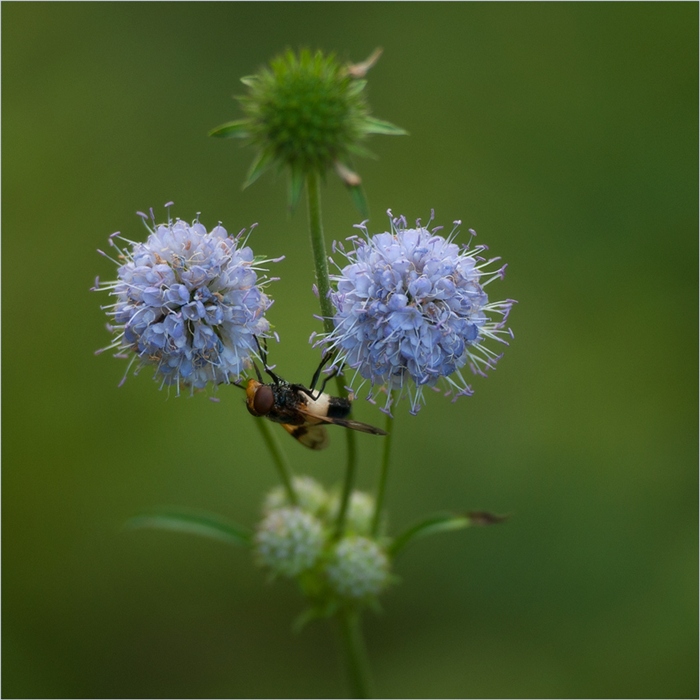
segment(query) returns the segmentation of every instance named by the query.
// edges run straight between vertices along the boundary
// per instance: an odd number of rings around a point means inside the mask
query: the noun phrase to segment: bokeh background
[[[394,533],[430,511],[483,509],[513,515],[506,525],[443,535],[417,544],[395,565],[402,582],[383,597],[384,614],[366,616],[365,628],[379,694],[397,697],[698,697],[697,299],[698,219],[698,6],[694,3],[2,3],[3,444],[2,693],[6,697],[342,697],[346,692],[331,626],[318,622],[296,636],[290,626],[304,605],[291,584],[267,582],[245,551],[183,534],[120,531],[130,514],[165,504],[207,509],[251,525],[276,475],[237,391],[222,389],[218,405],[205,397],[169,399],[144,372],[117,389],[125,363],[92,352],[108,343],[101,296],[88,291],[95,276],[113,277],[113,266],[94,252],[115,229],[140,240],[147,234],[135,212],[175,200],[174,214],[235,230],[259,221],[255,250],[282,256],[271,317],[283,341],[273,352],[280,373],[307,382],[319,357],[306,343],[317,324],[305,211],[287,215],[284,179],[267,175],[244,192],[240,187],[253,155],[238,143],[207,138],[208,129],[241,115],[233,96],[244,90],[238,81],[288,46],[336,50],[343,59],[361,61],[378,45],[386,51],[368,78],[373,113],[410,131],[409,137],[374,137],[369,144],[380,158],[358,162],[372,208],[371,230],[385,230],[387,207],[414,220],[435,209],[438,224],[460,219],[509,264],[508,276],[489,288],[493,296],[520,300],[511,317],[516,337],[496,373],[473,382],[476,394],[454,405],[435,394],[417,418],[400,411],[388,501]],[[328,453],[310,455],[291,441],[284,445],[295,468],[331,484],[341,480],[344,444],[338,432]],[[327,240],[349,236],[358,217],[337,178],[322,191]],[[362,488],[375,485],[379,440],[360,435]],[[358,401],[356,417],[378,423],[376,408]]]

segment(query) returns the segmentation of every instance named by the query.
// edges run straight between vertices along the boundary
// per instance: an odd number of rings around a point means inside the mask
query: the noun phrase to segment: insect
[[[309,388],[299,384],[290,383],[280,377],[267,365],[267,351],[258,343],[261,358],[265,372],[272,379],[272,383],[265,383],[258,367],[254,363],[257,379],[249,379],[245,388],[247,409],[253,416],[266,418],[280,425],[293,437],[303,445],[314,450],[325,449],[330,444],[325,425],[331,424],[376,435],[386,435],[386,431],[348,418],[351,408],[351,401],[345,398],[335,397],[323,392],[327,382],[339,372],[338,367],[324,379],[319,390],[315,391],[323,368],[332,357],[332,353],[324,355],[313,377]]]

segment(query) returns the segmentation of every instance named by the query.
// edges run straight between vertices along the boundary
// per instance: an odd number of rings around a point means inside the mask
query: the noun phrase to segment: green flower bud
[[[258,561],[261,565],[269,567],[274,573],[294,577],[312,568],[316,563],[322,551],[325,541],[325,536],[321,522],[311,514],[295,507],[277,509],[270,512],[259,525],[254,538],[254,546]]]
[[[322,485],[314,479],[308,476],[297,476],[292,479],[293,488],[297,496],[298,506],[303,510],[317,517],[325,513],[328,505],[328,496]],[[285,487],[277,486],[266,495],[262,511],[266,514],[273,510],[291,506]]]
[[[241,80],[249,89],[248,95],[237,97],[247,118],[224,124],[211,131],[210,135],[225,138],[244,138],[259,151],[249,171],[244,188],[273,166],[289,167],[291,176],[290,205],[293,209],[299,200],[306,175],[311,172],[322,174],[333,167],[353,193],[356,202],[361,183],[359,176],[351,170],[350,155],[371,155],[360,143],[370,134],[405,134],[403,130],[389,123],[371,117],[364,90],[367,81],[361,80],[382,52],[376,51],[365,63],[346,66],[339,63],[334,55],[302,50],[298,55],[289,50],[254,75]]]
[[[346,516],[345,525],[345,532],[360,535],[370,535],[375,507],[375,501],[374,497],[367,493],[359,491],[354,491],[351,495]],[[336,494],[332,497],[331,504],[329,509],[331,522],[337,519],[340,506],[340,496]]]
[[[351,535],[342,539],[334,546],[325,569],[327,578],[330,586],[336,593],[345,598],[355,600],[359,600],[375,596],[381,592],[388,584],[390,580],[388,557],[381,547],[374,541],[364,537]]]

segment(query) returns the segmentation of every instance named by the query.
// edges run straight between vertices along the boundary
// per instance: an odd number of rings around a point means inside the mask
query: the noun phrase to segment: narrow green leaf
[[[238,120],[223,124],[211,130],[208,135],[211,136],[221,138],[247,138],[249,135],[249,124],[248,120]]]
[[[365,219],[369,218],[369,209],[365,194],[361,184],[357,185],[349,186],[348,187],[352,200],[361,217]]]
[[[408,132],[386,121],[380,120],[373,117],[368,117],[364,119],[363,130],[366,133],[392,135],[408,135]]]
[[[263,174],[273,166],[274,162],[274,152],[262,150],[257,154],[249,170],[245,181],[243,185],[243,190],[252,184]]]
[[[232,544],[250,547],[252,534],[249,529],[232,522],[218,515],[200,511],[178,510],[168,510],[139,514],[126,521],[124,529],[132,530],[149,528],[173,531],[202,536]]]
[[[352,143],[347,146],[347,150],[354,155],[362,157],[370,158],[375,160],[378,158],[376,154],[371,151],[364,146],[356,143]]]
[[[333,603],[329,603],[324,606],[320,605],[308,608],[300,613],[295,619],[292,625],[292,629],[294,633],[298,634],[310,623],[316,620],[325,619],[331,617],[337,609],[337,604]]]
[[[351,81],[347,87],[347,94],[351,97],[355,97],[361,93],[367,85],[367,80],[357,79]]]
[[[291,212],[294,212],[300,201],[303,191],[305,181],[305,177],[303,172],[300,168],[290,167],[290,176],[288,186],[288,205]]]
[[[472,526],[481,526],[500,523],[507,519],[506,516],[499,516],[485,512],[471,512],[464,515],[446,514],[438,514],[428,517],[409,528],[395,538],[389,548],[389,553],[394,557],[409,544],[415,540],[425,536],[437,533],[461,529]]]

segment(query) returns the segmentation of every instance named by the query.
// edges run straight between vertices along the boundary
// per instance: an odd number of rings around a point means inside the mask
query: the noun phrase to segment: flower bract
[[[197,219],[191,225],[178,219],[157,226],[151,209],[151,225],[145,223],[150,233],[145,243],[133,242],[116,233],[108,241],[116,252],[117,280],[106,283],[96,283],[94,289],[109,291],[115,302],[104,307],[111,318],[108,328],[114,333],[113,343],[102,350],[113,349],[118,357],[129,357],[136,373],[147,364],[155,368],[155,378],[163,385],[187,386],[193,389],[234,381],[249,365],[256,348],[254,336],[265,336],[271,327],[264,314],[273,302],[263,290],[268,279],[262,274],[263,264],[271,261],[254,257],[244,231],[232,237],[220,224],[208,231]]]
[[[495,366],[500,356],[485,343],[491,340],[503,343],[513,334],[505,326],[513,301],[490,301],[485,287],[494,280],[503,277],[505,266],[495,270],[491,266],[498,258],[487,259],[482,256],[486,246],[458,245],[455,241],[459,221],[447,237],[438,234],[440,227],[431,229],[418,223],[411,228],[403,217],[393,218],[390,211],[390,231],[371,236],[364,224],[358,226],[363,235],[349,237],[349,250],[341,244],[334,243],[334,250],[347,261],[331,279],[335,286],[330,296],[335,308],[333,331],[316,342],[337,353],[334,363],[347,365],[374,387],[386,387],[388,395],[384,411],[390,410],[392,389],[409,395],[412,413],[417,413],[423,401],[423,388],[435,386],[442,378],[453,397],[472,393],[460,370],[466,365],[478,375]]]

